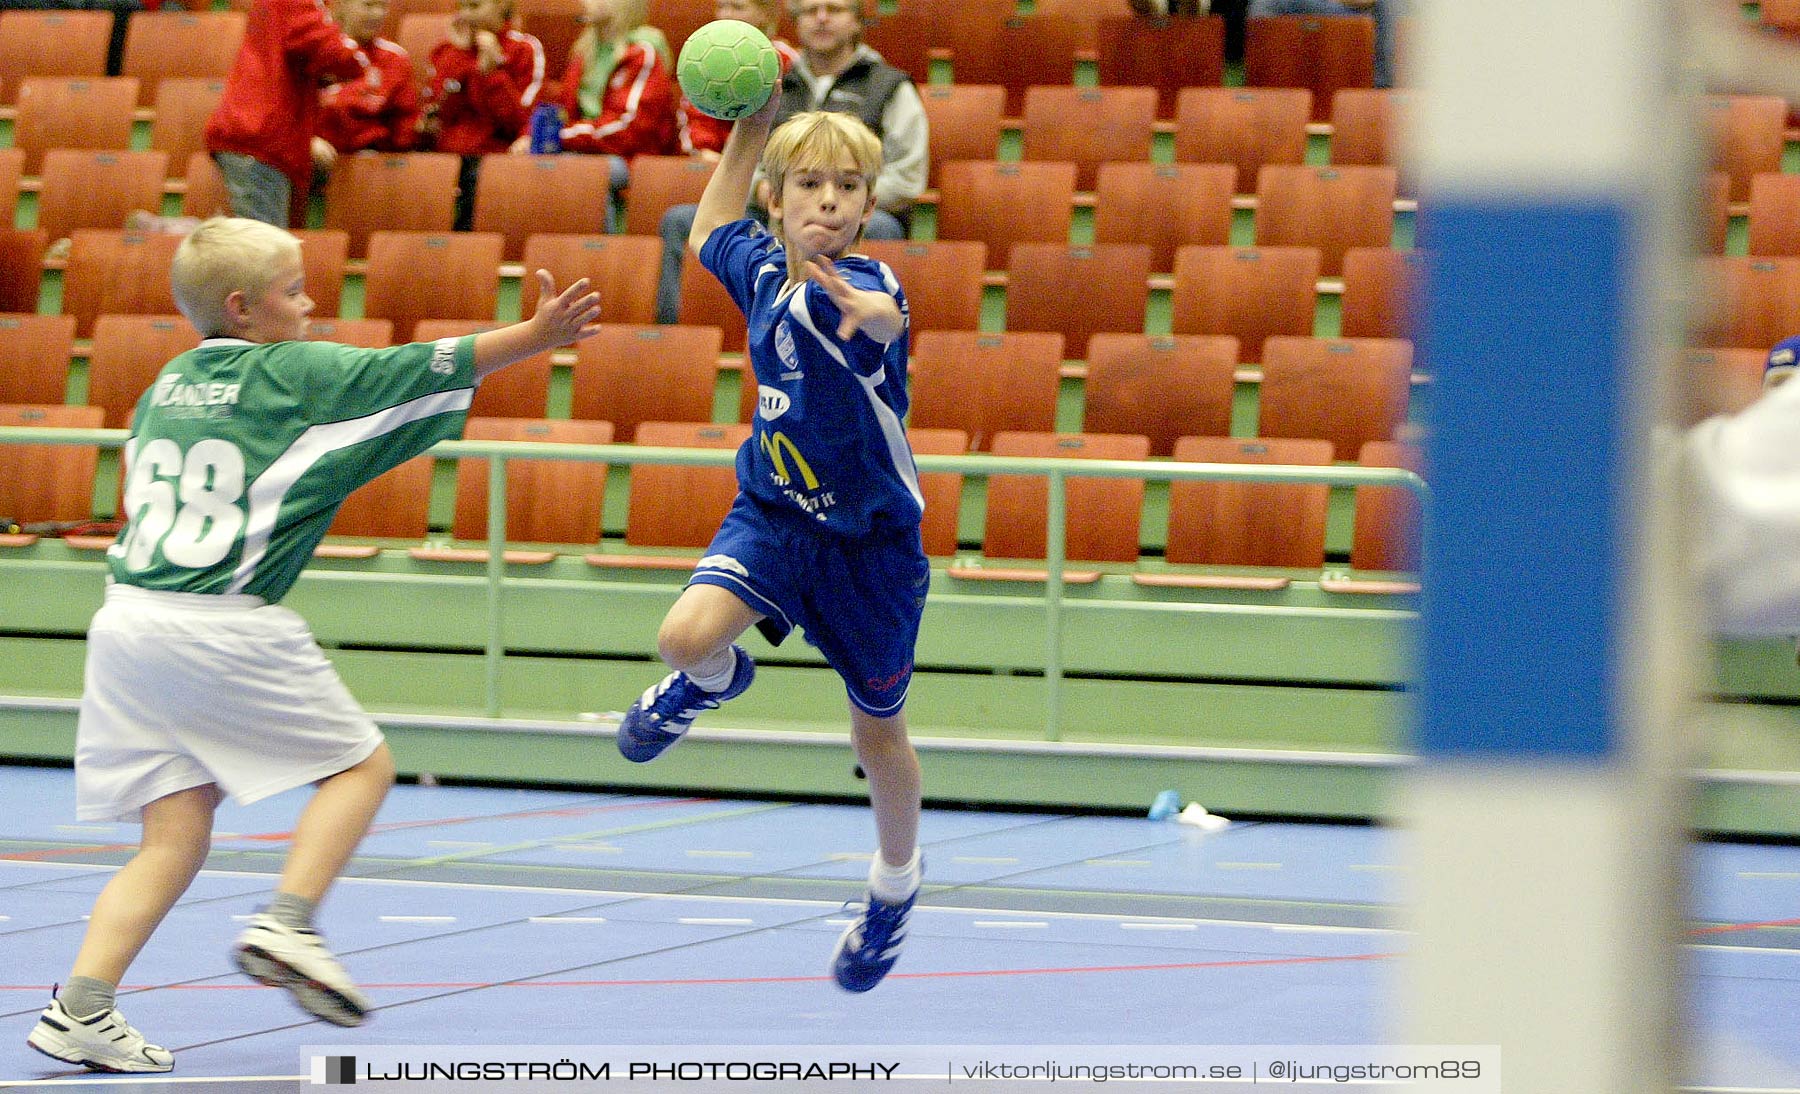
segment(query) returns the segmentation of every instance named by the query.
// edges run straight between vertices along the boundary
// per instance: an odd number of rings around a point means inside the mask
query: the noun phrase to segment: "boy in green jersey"
[[[200,869],[209,849],[215,807],[227,793],[244,804],[309,783],[318,786],[298,822],[275,895],[239,938],[233,956],[243,972],[266,984],[287,988],[309,1014],[340,1025],[358,1025],[370,1006],[311,926],[312,912],[364,836],[394,777],[393,761],[377,727],[349,694],[298,615],[280,605],[347,495],[386,470],[461,432],[475,387],[487,372],[595,333],[600,304],[583,279],[558,295],[548,272],[538,270],[539,302],[531,319],[479,335],[372,351],[305,340],[309,312],[298,241],[283,230],[248,219],[216,218],[203,222],[180,246],[171,265],[175,300],[204,341],[169,363],[138,402],[126,447],[125,528],[108,554],[110,575],[104,603],[91,624],[76,749],[77,807],[81,819],[142,821],[142,844],[99,895],[71,974],[27,1038],[32,1047],[59,1060],[109,1072],[163,1072],[173,1068],[172,1053],[145,1040],[113,1006],[125,970]]]

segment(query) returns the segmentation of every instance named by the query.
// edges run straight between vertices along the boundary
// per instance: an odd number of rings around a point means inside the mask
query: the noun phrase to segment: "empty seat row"
[[[1180,96],[1173,125],[1173,154],[1176,162],[1231,163],[1238,167],[1237,192],[1253,192],[1258,168],[1267,163],[1304,163],[1312,96],[1306,89],[1188,88]],[[1026,92],[1021,132],[1024,159],[1076,161],[1081,189],[1092,190],[1098,162],[1150,160],[1154,126],[1154,90],[1149,88],[1033,87]],[[25,153],[25,174],[39,172],[44,151],[57,147],[129,150],[144,84],[135,78],[59,79],[25,79],[19,98],[12,144]],[[997,157],[1004,124],[1004,89],[997,85],[956,84],[923,86],[920,94],[932,130],[931,185],[937,185],[942,162]],[[223,94],[224,78],[164,78],[155,89],[149,147],[169,152],[171,173],[183,171],[189,154],[202,146],[204,126]],[[1395,91],[1368,89],[1338,91],[1332,107],[1331,161],[1339,165],[1393,165]]]
[[[133,12],[126,27],[119,76],[134,79],[135,105],[148,106],[155,102],[158,83],[170,78],[222,78],[228,73],[239,51],[247,23],[246,14],[235,11]],[[0,10],[0,104],[10,105],[19,100],[22,84],[35,77],[76,77],[100,80],[107,77],[107,53],[114,18],[110,12],[53,10]]]
[[[1403,340],[1276,337],[1269,341],[1257,397],[1256,431],[1260,436],[1322,438],[1333,444],[1336,459],[1351,459],[1365,441],[1391,439],[1408,416],[1412,347]],[[1168,456],[1177,437],[1192,434],[1226,435],[1232,432],[1238,345],[1230,336],[1161,337],[1101,334],[1093,338],[1083,390],[1085,430],[1144,434],[1153,456]],[[915,427],[958,429],[976,450],[987,450],[999,432],[1054,429],[1061,387],[1062,337],[1045,333],[928,332],[920,337],[912,367],[910,420]],[[598,335],[580,344],[571,371],[570,417],[613,422],[615,440],[635,441],[638,422],[656,420],[712,421],[719,368],[720,330],[710,327],[605,324]],[[169,359],[199,343],[198,333],[177,317],[103,316],[87,357],[87,403],[102,408],[106,427],[126,427],[139,397]],[[0,314],[0,402],[59,403],[65,400],[71,324],[67,317]],[[540,418],[547,413],[553,363],[547,353],[490,376],[475,395],[474,414]],[[391,328],[384,320],[324,321],[311,333],[316,337],[384,344]],[[421,340],[462,336],[495,326],[491,321],[426,320],[414,332]],[[738,417],[748,422],[754,412],[755,384],[740,382]]]
[[[1170,486],[1164,562],[1212,566],[1318,568],[1324,564],[1326,485],[1178,482]],[[692,550],[706,546],[736,494],[734,469],[642,464],[631,469],[623,551],[590,553],[590,564],[613,568],[688,568]],[[511,543],[599,545],[608,469],[604,462],[519,460],[508,464],[506,538]],[[85,521],[92,506],[97,451],[83,446],[0,445],[0,510],[26,521]],[[1070,477],[1066,484],[1065,557],[1074,562],[1136,563],[1141,556],[1139,533],[1145,488],[1143,479]],[[434,458],[427,454],[402,464],[352,493],[329,527],[334,536],[423,540],[427,535]],[[1026,560],[1046,558],[1047,482],[1040,476],[1010,473],[988,476],[982,552],[987,559]],[[1411,527],[1417,516],[1403,487],[1358,487],[1354,568],[1392,571],[1412,569]],[[1333,459],[1328,441],[1191,437],[1178,440],[1173,451],[1180,462],[1327,466]],[[1143,459],[1150,442],[1143,436],[1006,431],[993,438],[996,455],[1052,458]],[[615,439],[609,422],[471,417],[467,439],[603,444]],[[956,554],[963,474],[924,471],[927,551],[939,557]],[[487,460],[460,459],[451,535],[474,542],[488,536]],[[749,436],[749,426],[645,421],[637,432],[642,447],[733,448]],[[95,408],[0,404],[0,424],[93,428]],[[1365,445],[1358,453],[1365,465],[1419,468],[1417,450],[1390,442]],[[1286,577],[1219,576],[1163,571],[1148,576],[1147,584],[1238,585],[1248,581],[1285,583]],[[913,429],[908,435],[920,453],[960,451],[966,436],[954,430]],[[1042,579],[1039,572],[952,565],[950,575],[967,580]],[[485,559],[481,548],[419,546],[411,553],[432,562]],[[372,556],[376,546],[331,544],[321,553]],[[508,551],[509,562],[548,562],[555,551]],[[1095,572],[1073,572],[1071,581],[1097,580]]]
[[[1150,20],[1119,13],[1092,19],[1071,19],[1063,10],[1008,17],[977,4],[948,4],[930,15],[902,9],[866,23],[864,38],[890,61],[925,83],[934,54],[946,60],[953,82],[995,84],[1006,87],[1008,113],[1019,113],[1027,87],[1073,84],[1079,56],[1091,50],[1100,86],[1150,86],[1158,92],[1157,116],[1172,117],[1180,90],[1196,86],[1220,86],[1224,81],[1224,22],[1218,17]],[[1242,77],[1249,87],[1307,88],[1314,95],[1315,120],[1323,120],[1333,92],[1344,87],[1372,87],[1374,26],[1366,17],[1315,18],[1278,16],[1248,20]],[[1068,12],[1092,11],[1094,4],[1065,0]]]
[[[1289,246],[1246,248],[1195,245],[1177,248],[1170,296],[1172,329],[1177,334],[1229,334],[1241,338],[1246,362],[1259,360],[1262,341],[1271,333],[1313,334],[1323,256],[1316,248]],[[1100,331],[1141,332],[1147,320],[1154,252],[1144,243],[1020,243],[1004,294],[1005,329],[1055,331],[1066,336],[1068,357],[1083,358],[1089,336]],[[494,319],[503,269],[504,239],[496,233],[381,232],[372,233],[362,276],[364,315],[394,320],[397,338],[408,341],[419,318]],[[173,314],[168,270],[180,237],[171,234],[83,229],[73,233],[63,273],[62,311],[77,317],[77,337],[87,337],[100,314]],[[988,247],[979,241],[866,241],[861,250],[891,265],[913,306],[913,335],[936,329],[977,330],[982,321]],[[652,322],[662,244],[652,236],[531,235],[522,250],[525,268],[548,268],[563,284],[587,276],[601,292],[608,321]],[[1409,284],[1419,266],[1419,254],[1375,245],[1344,252],[1341,333],[1359,337],[1407,337]],[[350,244],[346,231],[299,230],[308,288],[320,317],[338,315]],[[744,347],[744,318],[714,279],[696,263],[685,263],[680,322],[721,327],[729,353]],[[46,234],[0,229],[0,267],[12,271],[9,309],[36,310],[38,267]]]
[[[1315,247],[1321,256],[1320,277],[1338,277],[1346,250],[1391,245],[1395,231],[1394,168],[1270,165],[1260,172],[1254,235],[1258,245]],[[1067,244],[1074,224],[1075,166],[1065,162],[956,161],[948,164],[936,219],[937,239],[981,241],[988,270],[1008,270],[1017,242]],[[1186,244],[1227,244],[1232,236],[1231,168],[1226,165],[1159,165],[1103,164],[1093,221],[1095,243],[1142,243],[1150,248],[1146,273],[1171,271],[1177,247]],[[499,157],[484,162],[475,203],[474,228],[501,234],[503,259],[517,261],[530,234],[593,233],[604,230],[605,208],[592,194],[604,193],[605,163],[600,157]],[[326,197],[325,224],[348,232],[350,257],[362,257],[375,230],[447,231],[453,218],[457,157],[419,152],[407,155],[357,156],[341,162]],[[159,208],[163,153],[102,153],[56,150],[48,155],[37,221],[52,240],[81,228],[118,229],[134,210]],[[706,175],[684,157],[639,159],[627,206],[625,231],[635,235],[655,235],[663,209],[697,197]],[[223,207],[222,183],[209,157],[193,155],[184,210],[192,216],[208,216]]]
[[[23,155],[22,170],[27,177],[41,173],[45,153],[54,147],[123,151],[131,149],[142,82],[133,77],[98,79],[27,79],[20,94],[12,135],[12,146]],[[156,87],[149,148],[169,153],[168,170],[172,178],[184,171],[190,155],[203,147],[204,127],[224,94],[224,77],[166,78]]]
[[[1301,164],[1306,160],[1313,95],[1305,89],[1204,87],[1184,89],[1179,95],[1173,121],[1173,158],[1182,163],[1229,163],[1238,167],[1236,192],[1254,192],[1257,168],[1269,163]],[[1026,90],[1019,127],[1024,158],[1091,162],[1149,160],[1155,123],[1148,88],[1034,87]],[[1006,125],[1004,88],[997,85],[960,83],[919,88],[931,129],[932,186],[938,184],[942,162],[995,158]],[[1347,89],[1336,92],[1331,105],[1330,160],[1337,165],[1395,165],[1396,114],[1406,92],[1374,89]],[[1091,171],[1083,171],[1084,189],[1093,189]]]

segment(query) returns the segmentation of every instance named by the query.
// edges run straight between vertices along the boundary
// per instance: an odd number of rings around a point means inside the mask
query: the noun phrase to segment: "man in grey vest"
[[[876,209],[866,231],[865,239],[906,239],[913,203],[926,187],[928,127],[920,95],[907,74],[882,60],[879,53],[862,43],[861,0],[792,0],[789,10],[796,23],[796,37],[802,53],[783,78],[775,126],[797,113],[817,109],[855,114],[881,138],[884,167],[875,182]],[[681,205],[667,209],[658,228],[665,247],[657,294],[657,320],[664,324],[678,321],[681,265],[697,206]],[[765,182],[758,179],[752,214],[766,220]]]

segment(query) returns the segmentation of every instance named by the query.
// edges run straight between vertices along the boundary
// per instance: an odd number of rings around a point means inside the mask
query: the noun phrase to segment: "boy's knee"
[[[666,619],[659,631],[656,639],[659,654],[663,661],[672,668],[683,669],[690,667],[707,658],[713,651],[707,647],[696,630],[674,619]]]
[[[854,745],[860,750],[905,750],[911,747],[905,721],[899,716],[880,717],[864,714],[852,719],[852,736]]]

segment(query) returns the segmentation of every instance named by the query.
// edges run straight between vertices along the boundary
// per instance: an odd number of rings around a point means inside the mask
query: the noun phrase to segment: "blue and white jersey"
[[[715,229],[699,252],[702,264],[717,276],[748,319],[748,354],[759,390],[753,435],[738,452],[737,469],[740,490],[772,511],[797,517],[844,537],[917,530],[924,510],[915,463],[905,435],[907,340],[905,328],[889,345],[876,342],[860,331],[844,342],[835,335],[842,316],[823,288],[809,281],[787,286],[787,255],[781,241],[748,218]],[[835,263],[840,274],[856,288],[889,293],[907,318],[907,303],[893,272],[881,262],[852,254]]]

